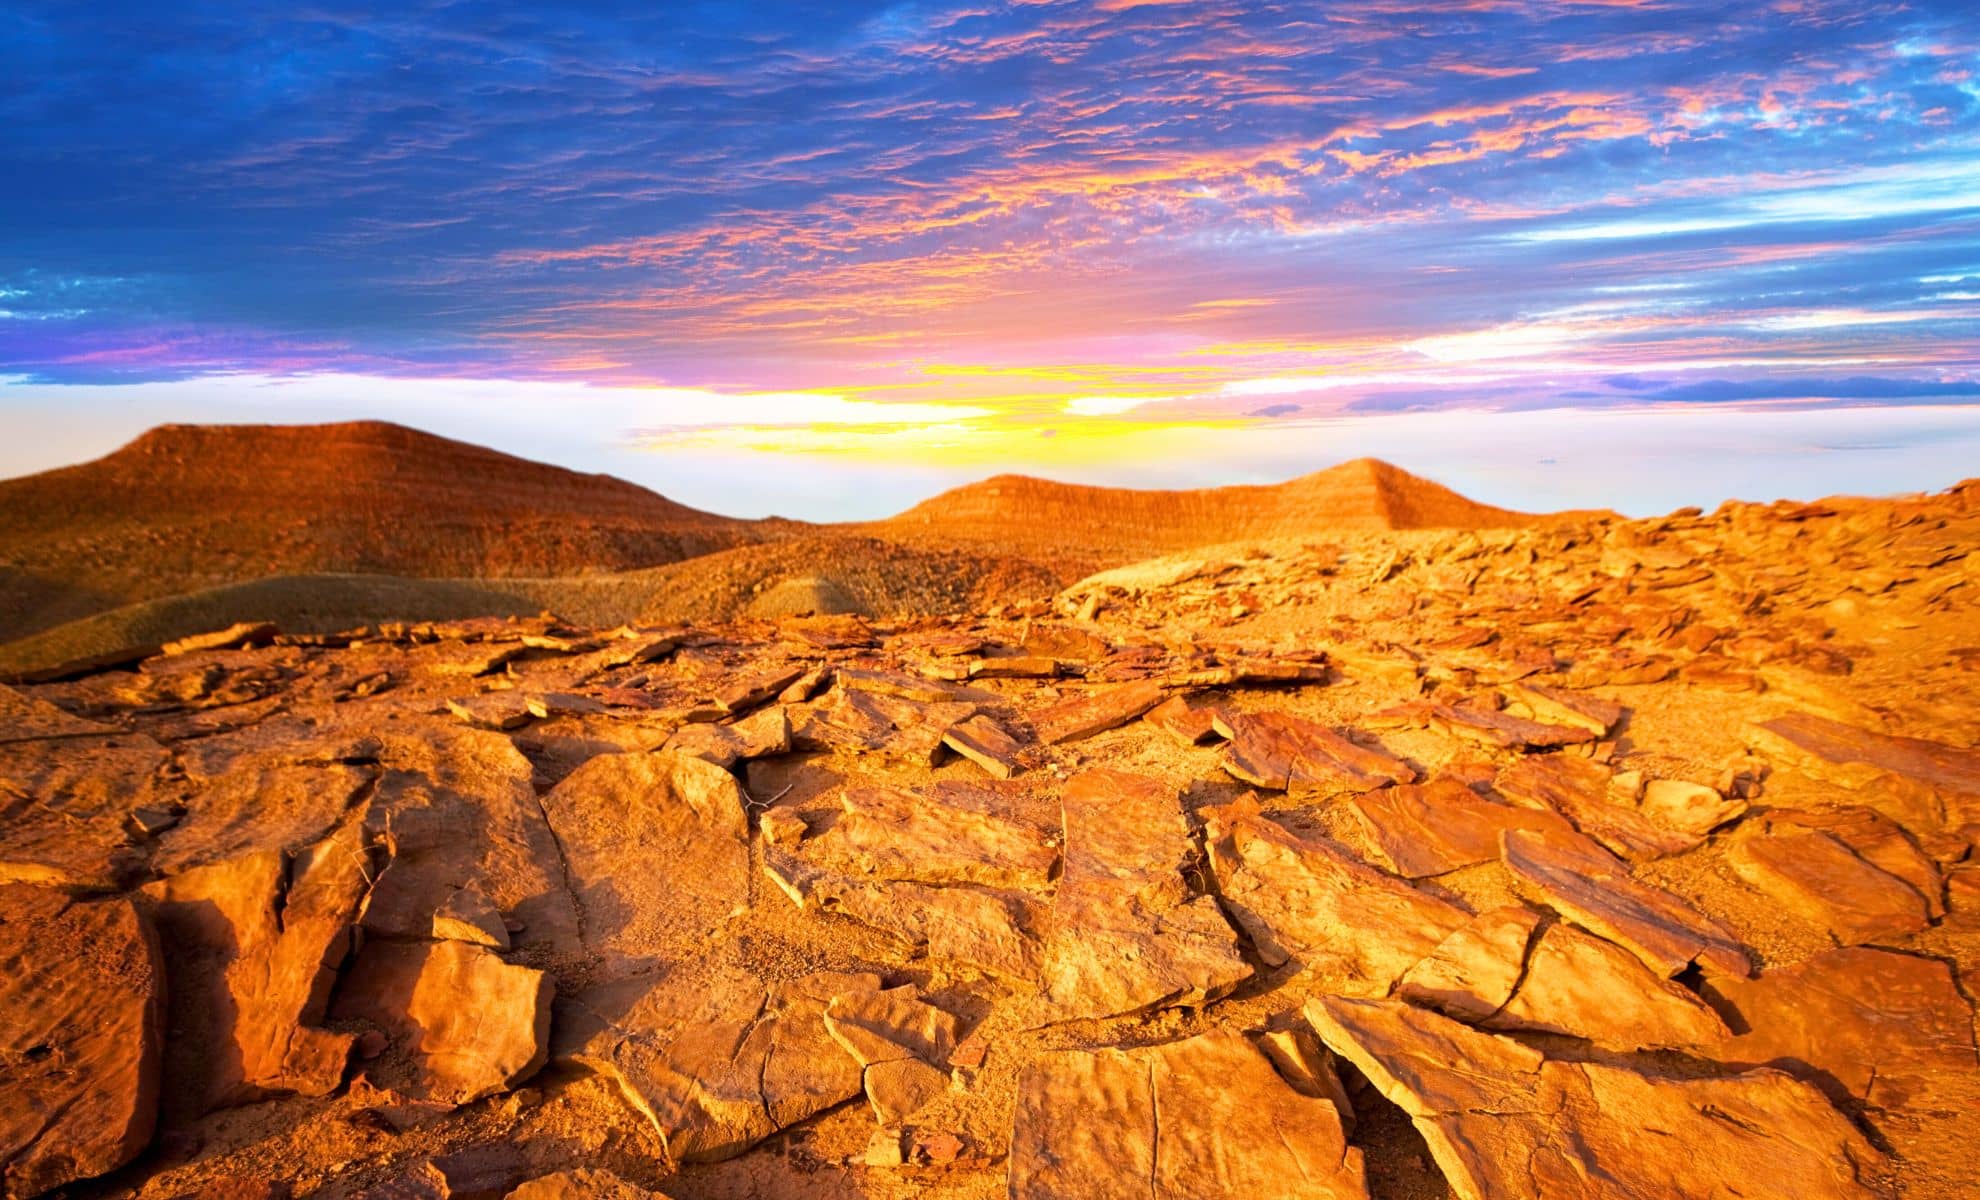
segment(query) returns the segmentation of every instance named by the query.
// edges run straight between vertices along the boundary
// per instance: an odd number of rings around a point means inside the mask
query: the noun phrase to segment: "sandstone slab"
[[[52,890],[15,884],[0,886],[0,1195],[31,1197],[115,1169],[135,1157],[151,1138],[159,1102],[165,980],[158,943],[145,916],[127,899],[79,900]]]
[[[1192,893],[1181,872],[1194,850],[1178,792],[1156,780],[1119,771],[1089,770],[1068,781],[1061,794],[1064,829],[1064,865],[1054,903],[1043,963],[1044,1000],[1052,1021],[1119,1015],[1169,1005],[1201,1006],[1227,992],[1252,972],[1238,951],[1237,937],[1211,897]]]
[[[1115,686],[1076,696],[1031,715],[1031,722],[1040,742],[1049,746],[1083,739],[1121,726],[1147,712],[1163,700],[1165,693],[1161,686],[1153,682],[1143,681]]]
[[[1352,1062],[1382,1094],[1410,1117],[1457,1200],[1582,1200],[1591,1196],[1620,1200],[1868,1200],[1889,1194],[1879,1185],[1885,1158],[1818,1090],[1780,1071],[1760,1070],[1722,1077],[1663,1078],[1612,1065],[1553,1060],[1511,1039],[1488,1034],[1398,1001],[1329,998],[1309,1001],[1304,1011],[1328,1047]]]
[[[1746,951],[1726,928],[1676,895],[1634,879],[1626,865],[1586,837],[1515,830],[1502,834],[1502,858],[1513,875],[1539,892],[1552,907],[1585,928],[1629,949],[1664,978],[1676,975],[1695,962],[1724,973],[1747,977],[1752,968]]]
[[[1568,829],[1567,820],[1550,812],[1497,803],[1452,780],[1435,780],[1422,784],[1398,786],[1349,796],[1344,802],[1395,872],[1409,878],[1440,875],[1460,868],[1497,859],[1499,835],[1507,829]]]
[[[1345,994],[1382,995],[1402,976],[1470,920],[1464,910],[1358,861],[1332,842],[1300,836],[1263,816],[1255,799],[1246,798],[1206,813],[1205,836],[1218,897],[1267,963],[1275,966],[1297,958],[1317,984]]]
[[[1253,785],[1275,791],[1359,792],[1396,784],[1414,782],[1418,775],[1410,765],[1380,750],[1369,749],[1324,726],[1282,713],[1243,714],[1225,713],[1216,717],[1217,730],[1231,740],[1225,752],[1225,768],[1234,776]]]
[[[1830,934],[1839,944],[1852,945],[1918,932],[1930,925],[1931,915],[1924,896],[1910,884],[1864,860],[1840,839],[1822,830],[1768,822],[1757,828],[1741,830],[1728,847],[1727,862],[1742,880]]]

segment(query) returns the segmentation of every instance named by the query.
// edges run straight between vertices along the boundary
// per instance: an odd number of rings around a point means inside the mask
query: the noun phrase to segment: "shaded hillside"
[[[1074,485],[1008,474],[946,492],[897,516],[864,528],[879,536],[967,545],[996,545],[1002,550],[1089,569],[1202,545],[1248,540],[1324,536],[1331,533],[1431,528],[1482,528],[1530,525],[1544,518],[1476,503],[1444,487],[1377,460],[1363,458],[1276,485],[1244,485],[1192,490],[1142,490]]]
[[[124,603],[281,574],[344,572],[467,578],[573,575],[653,566],[780,534],[793,523],[743,521],[698,511],[616,478],[574,472],[382,422],[311,426],[164,426],[97,461],[0,483],[0,636],[16,636]]]

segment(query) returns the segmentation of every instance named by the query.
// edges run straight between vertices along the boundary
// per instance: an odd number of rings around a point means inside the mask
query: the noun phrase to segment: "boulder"
[[[145,915],[127,899],[81,900],[56,891],[20,884],[0,885],[0,1193],[10,1198],[35,1196],[112,1170],[135,1158],[152,1136],[160,1096],[162,1019],[165,983],[159,946]]]

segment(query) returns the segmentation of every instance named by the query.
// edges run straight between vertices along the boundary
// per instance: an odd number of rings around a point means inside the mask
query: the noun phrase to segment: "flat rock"
[[[1192,708],[1183,696],[1177,695],[1169,698],[1145,713],[1142,719],[1184,745],[1201,745],[1221,737],[1215,727],[1216,713],[1210,708]]]
[[[1181,873],[1194,849],[1177,790],[1156,780],[1114,770],[1090,770],[1073,777],[1060,793],[1064,828],[1064,865],[1053,907],[1042,972],[1047,1020],[1068,1020],[1120,1015],[1170,1005],[1203,1006],[1252,974],[1238,950],[1238,939],[1212,897],[1192,894]]]
[[[1750,726],[1756,744],[1823,778],[1850,787],[1862,787],[1886,773],[1932,789],[1980,800],[1980,750],[1958,747],[1926,739],[1894,736],[1864,729],[1810,713],[1796,713]]]
[[[113,738],[59,738],[0,743],[0,883],[21,882],[85,891],[113,891],[127,885],[142,867],[144,853],[135,846],[126,818],[133,807],[167,807],[171,795],[160,787],[160,775],[171,755],[153,739],[139,735],[120,735]]]
[[[1718,1041],[1726,1035],[1726,1027],[1711,1007],[1688,989],[1649,970],[1629,950],[1560,921],[1543,928],[1530,944],[1516,989],[1502,1007],[1478,1023],[1491,1030],[1556,1033],[1582,1038],[1610,1048],[1629,1050],[1663,1047],[1689,1047]]]
[[[1744,1031],[1710,1050],[1713,1056],[1730,1064],[1775,1066],[1812,1080],[1837,1100],[1854,1099],[1875,1109],[1938,1108],[1951,1096],[1953,1080],[1964,1081],[1970,1094],[1980,1069],[1976,1054],[1972,1008],[1957,986],[1952,968],[1941,960],[1870,947],[1844,947],[1791,966],[1767,970],[1755,979],[1710,979],[1708,987],[1716,999],[1735,1014]]]
[[[331,986],[353,943],[354,928],[370,888],[372,846],[355,817],[324,841],[290,858],[279,850],[265,850],[173,875],[143,889],[170,955],[172,1025],[186,1033],[174,1042],[168,1073],[171,1096],[197,1111],[251,1102],[276,1094],[326,1095],[341,1085],[355,1037],[324,1028]]]
[[[164,643],[160,650],[163,655],[180,655],[213,650],[231,649],[254,645],[262,645],[273,641],[280,631],[275,624],[268,622],[241,622],[220,630],[194,635]]]
[[[913,987],[907,986],[881,990],[853,992],[834,997],[823,1016],[828,1033],[863,1067],[863,1087],[877,1119],[882,1125],[898,1125],[946,1089],[949,1078],[945,1067],[957,1044],[961,1023],[954,1015],[921,1000]]]
[[[858,876],[934,884],[973,883],[996,887],[1044,888],[1058,854],[1049,837],[1032,826],[988,813],[969,810],[900,787],[849,787],[839,795],[843,812],[831,829],[808,840],[806,856]]]
[[[1554,813],[1493,802],[1454,780],[1434,780],[1425,784],[1397,786],[1346,797],[1343,804],[1358,820],[1391,869],[1408,878],[1428,877],[1498,858],[1499,834],[1508,829],[1568,829],[1567,821]]]
[[[1583,833],[1622,857],[1638,861],[1685,853],[1701,845],[1704,837],[1663,826],[1636,809],[1614,802],[1610,793],[1611,769],[1593,760],[1559,755],[1529,757],[1498,774],[1493,788],[1515,804],[1560,813]]]
[[[1262,1200],[1362,1200],[1369,1195],[1359,1150],[1348,1145],[1340,1114],[1332,1101],[1299,1092],[1276,1073],[1269,1059],[1239,1033],[1221,1029],[1188,1040],[1138,1049],[1067,1050],[1039,1054],[1020,1076],[1010,1155],[1009,1193],[1013,1200],[1190,1200],[1225,1196]]]
[[[610,1171],[594,1168],[579,1168],[540,1176],[525,1182],[508,1192],[505,1200],[669,1200],[665,1194],[631,1184]]]
[[[555,983],[544,971],[508,963],[488,947],[457,941],[407,943],[374,939],[366,944],[339,985],[335,1010],[338,1018],[368,1020],[387,1033],[412,1059],[415,1072],[411,1095],[458,1105],[512,1088],[533,1075],[546,1062]]]
[[[1924,896],[1914,886],[1861,858],[1846,843],[1826,831],[1768,821],[1755,828],[1743,828],[1727,847],[1727,862],[1742,880],[1828,933],[1840,944],[1851,945],[1918,932],[1929,926],[1931,915]]]
[[[146,918],[128,899],[80,900],[46,888],[0,884],[0,1192],[11,1198],[33,1196],[107,1172],[135,1158],[152,1136],[160,1091],[164,974],[158,943]]]
[[[1401,977],[1394,994],[1417,1005],[1433,1008],[1467,1023],[1477,1024],[1499,1012],[1510,1001],[1524,971],[1529,944],[1544,918],[1533,910],[1515,904],[1481,913],[1451,933],[1428,955]]]
[[[732,1158],[778,1130],[861,1094],[863,1067],[827,1031],[822,1016],[835,998],[879,989],[875,975],[820,972],[771,987],[736,969],[718,969],[710,977],[659,973],[595,986],[559,1006],[555,1053],[559,1059],[583,1065],[613,1080],[629,1104],[652,1126],[670,1160],[679,1164]]]
[[[1509,684],[1507,693],[1528,708],[1536,718],[1558,725],[1578,725],[1598,736],[1607,736],[1621,719],[1625,709],[1621,704],[1585,691],[1541,685],[1523,681]]]
[[[662,748],[677,755],[702,759],[726,769],[733,769],[738,762],[788,753],[792,750],[792,732],[787,712],[782,705],[764,709],[731,724],[722,724],[703,722],[684,725],[669,736]]]
[[[1385,995],[1396,981],[1471,919],[1463,910],[1358,861],[1333,843],[1299,836],[1263,816],[1254,797],[1206,811],[1205,837],[1217,891],[1227,912],[1247,933],[1262,959],[1275,966],[1297,958],[1317,984],[1344,994]]]
[[[977,704],[962,702],[924,702],[881,692],[855,689],[835,691],[825,702],[795,706],[791,716],[793,746],[800,749],[839,750],[874,754],[922,766],[933,766],[945,751],[944,738],[950,728],[978,713]]]
[[[613,753],[592,758],[542,797],[542,808],[562,853],[563,868],[579,907],[584,948],[605,958],[607,974],[632,973],[661,960],[696,954],[724,920],[748,901],[750,868],[747,820],[741,788],[731,773],[704,760],[663,753]]]
[[[0,743],[56,738],[114,735],[118,732],[115,728],[76,716],[55,705],[0,684]]]
[[[524,694],[511,690],[501,690],[445,700],[446,709],[469,727],[499,732],[515,730],[527,724],[535,717]]]
[[[1646,784],[1636,807],[1657,825],[1694,837],[1701,837],[1744,814],[1749,806],[1744,799],[1723,796],[1718,790],[1709,786],[1683,780],[1657,779]]]
[[[975,763],[995,778],[1009,778],[1017,772],[1021,746],[1004,728],[985,715],[979,714],[952,725],[944,734],[942,740],[945,746]]]
[[[1304,1012],[1328,1047],[1355,1064],[1380,1093],[1410,1116],[1457,1200],[1586,1200],[1716,1200],[1733,1195],[1751,1200],[1865,1200],[1889,1194],[1877,1184],[1885,1159],[1818,1090],[1785,1073],[1765,1069],[1721,1077],[1665,1078],[1598,1063],[1553,1060],[1511,1039],[1481,1032],[1405,1002],[1331,997],[1309,1001]]]
[[[1721,972],[1745,977],[1752,971],[1747,952],[1723,926],[1674,894],[1634,879],[1627,865],[1584,836],[1515,830],[1502,834],[1502,860],[1515,877],[1535,889],[1557,911],[1587,929],[1629,949],[1649,967],[1666,978],[1677,975],[1695,962]]]
[[[1601,735],[1584,724],[1551,724],[1514,715],[1506,712],[1462,705],[1435,705],[1428,711],[1431,726],[1448,734],[1485,745],[1510,749],[1549,749],[1595,741]]]
[[[371,742],[381,774],[365,818],[372,835],[389,850],[391,860],[379,878],[363,917],[366,930],[408,939],[430,937],[432,914],[461,888],[471,886],[522,927],[515,939],[518,949],[537,949],[562,957],[579,950],[578,917],[560,859],[560,847],[533,786],[534,768],[507,737],[432,721],[376,736]]]
[[[1041,744],[1052,745],[1083,739],[1119,727],[1149,711],[1163,700],[1165,692],[1158,683],[1140,681],[1106,688],[1073,697],[1053,706],[1031,714],[1031,722]]]
[[[764,854],[766,875],[802,909],[839,915],[897,938],[912,952],[1019,981],[1034,981],[1039,973],[1042,947],[1040,931],[1045,924],[1046,904],[1035,896],[1013,890],[963,886],[930,886],[908,882],[871,882],[813,866],[773,845]]]
[[[1358,792],[1415,781],[1417,772],[1406,763],[1381,751],[1366,748],[1324,726],[1282,713],[1243,714],[1219,713],[1215,727],[1231,741],[1225,752],[1224,768],[1234,776],[1252,785],[1276,791]]]

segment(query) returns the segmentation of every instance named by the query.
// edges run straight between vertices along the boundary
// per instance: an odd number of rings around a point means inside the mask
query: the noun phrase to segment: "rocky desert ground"
[[[113,664],[23,671],[0,697],[0,1161],[6,1196],[924,1198],[1930,1198],[1980,1195],[1980,1080],[1971,989],[1980,960],[1980,482],[1936,494],[1458,530],[1315,527],[1113,568],[1038,599],[937,616],[826,615],[585,628],[551,616],[380,623],[331,635],[244,623]]]

